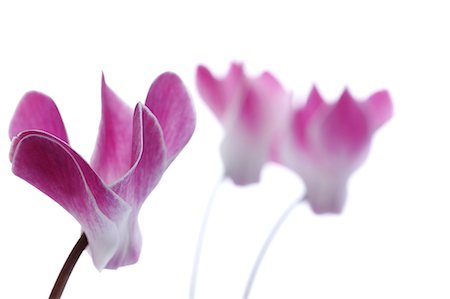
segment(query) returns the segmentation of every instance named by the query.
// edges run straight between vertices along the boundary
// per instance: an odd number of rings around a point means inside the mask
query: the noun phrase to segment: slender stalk
[[[80,238],[75,245],[68,257],[60,272],[56,281],[49,297],[49,299],[60,299],[63,292],[71,273],[81,254],[88,245],[88,241],[85,234],[83,233]]]
[[[194,258],[193,267],[191,277],[189,296],[190,299],[195,299],[195,294],[197,281],[197,277],[200,258],[206,229],[211,211],[216,194],[219,186],[223,180],[223,176],[216,184],[211,194],[203,215],[203,218],[196,246],[196,250]]]
[[[247,299],[251,291],[252,287],[254,281],[259,268],[266,253],[274,238],[282,225],[295,208],[302,202],[304,198],[295,201],[289,205],[287,209],[286,209],[273,227],[265,241],[259,252],[254,264],[250,275],[247,282],[243,297],[243,299]]]

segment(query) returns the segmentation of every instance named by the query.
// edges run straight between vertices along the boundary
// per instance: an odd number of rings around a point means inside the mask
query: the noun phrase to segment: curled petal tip
[[[59,138],[68,143],[68,138],[61,116],[57,107],[53,100],[48,96],[42,93],[35,91],[30,91],[24,95],[16,109],[10,124],[9,131],[9,135],[10,139],[19,134],[20,132],[28,130],[39,130],[47,132]]]
[[[209,73],[209,70],[204,65],[200,64],[201,65],[198,65],[196,70],[197,76],[198,76],[204,73]]]
[[[370,118],[373,128],[376,129],[383,125],[386,122],[393,116],[393,106],[389,92],[386,90],[382,90],[375,93],[366,101],[365,106],[367,112]]]
[[[169,161],[173,160],[187,143],[191,137],[195,127],[196,117],[190,96],[181,79],[175,73],[163,73],[152,84],[147,95],[145,104],[156,117],[163,131],[164,138],[167,149],[167,156]]]

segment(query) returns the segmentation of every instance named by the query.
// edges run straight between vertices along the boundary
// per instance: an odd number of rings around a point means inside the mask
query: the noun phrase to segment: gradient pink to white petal
[[[157,184],[165,170],[189,140],[195,127],[195,116],[190,99],[180,79],[175,74],[165,73],[158,77],[152,85],[147,97],[148,106],[138,103],[133,114],[131,109],[107,86],[102,75],[102,117],[96,146],[92,159],[92,167],[70,147],[61,117],[52,99],[40,93],[34,92],[26,94],[17,108],[10,125],[10,136],[12,144],[10,157],[14,173],[52,198],[71,214],[80,224],[89,241],[88,249],[92,256],[95,266],[100,270],[107,268],[113,269],[135,263],[139,258],[142,240],[137,219],[142,204]],[[156,115],[150,110],[154,108]]]
[[[220,78],[215,78],[205,66],[198,66],[197,71],[197,87],[202,98],[215,115],[222,125],[225,133],[220,149],[224,168],[225,176],[231,178],[236,185],[245,185],[258,182],[263,165],[271,159],[272,147],[278,136],[288,115],[290,101],[290,97],[278,81],[270,73],[266,72],[255,78],[245,75],[242,64],[232,63],[226,77]]]
[[[313,87],[305,105],[293,110],[291,127],[286,136],[286,141],[281,145],[283,154],[282,163],[297,172],[305,182],[307,191],[305,197],[314,212],[319,214],[328,213],[341,213],[345,204],[347,193],[347,181],[354,171],[363,163],[367,156],[373,136],[376,130],[392,117],[392,105],[388,91],[377,92],[364,101],[356,101],[346,88],[337,102],[328,104],[323,100],[316,87]]]

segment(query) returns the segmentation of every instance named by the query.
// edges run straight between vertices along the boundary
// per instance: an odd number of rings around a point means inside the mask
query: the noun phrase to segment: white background
[[[343,215],[318,217],[306,206],[299,207],[286,222],[269,251],[255,282],[251,298],[450,298],[450,193],[449,189],[450,143],[450,11],[443,1],[226,1],[216,3],[212,1],[154,1],[126,3],[81,1],[65,4],[61,1],[0,2],[0,245],[0,298],[46,298],[66,257],[79,235],[79,225],[70,215],[39,191],[13,175],[10,171],[8,125],[18,101],[27,90],[39,90],[51,96],[56,102],[64,119],[72,146],[88,160],[93,149],[100,115],[100,78],[103,70],[110,86],[131,106],[144,100],[149,86],[157,75],[168,70],[176,72],[183,79],[191,94],[198,114],[197,130],[188,146],[170,167],[141,210],[140,219],[144,242],[140,261],[135,265],[115,270],[97,271],[87,253],[82,254],[62,298],[187,298],[195,245],[203,211],[210,195],[223,170],[218,150],[222,135],[221,127],[201,100],[195,87],[195,67],[202,62],[218,74],[225,74],[231,60],[245,62],[248,73],[255,75],[266,69],[272,71],[286,87],[300,97],[305,96],[314,82],[327,99],[335,100],[346,85],[360,99],[383,87],[390,90],[395,106],[395,117],[376,134],[369,159],[351,178],[347,205]],[[260,185],[240,189],[227,182],[219,187],[207,232],[198,281],[197,298],[240,298],[254,258],[271,226],[290,202],[303,195],[304,187],[295,174],[274,165],[266,165]]]

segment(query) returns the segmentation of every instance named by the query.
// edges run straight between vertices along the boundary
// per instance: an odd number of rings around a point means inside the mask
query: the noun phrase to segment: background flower
[[[328,105],[323,99],[314,86],[305,105],[299,108],[293,113],[291,126],[285,142],[283,163],[298,173],[306,183],[306,198],[315,213],[341,213],[347,196],[347,182],[352,173],[364,162],[368,153],[372,137],[376,130],[392,117],[392,105],[388,91],[381,91],[374,94],[362,102],[356,101],[346,88],[337,102]]]
[[[235,184],[242,185],[259,182],[262,166],[270,159],[272,146],[281,130],[287,117],[290,103],[290,97],[279,83],[268,71],[255,78],[250,78],[244,73],[243,66],[235,63],[230,66],[227,76],[220,79],[215,78],[205,66],[199,66],[197,70],[197,84],[200,95],[216,116],[224,128],[225,134],[221,147],[221,154],[225,170],[225,176],[231,178]]]

